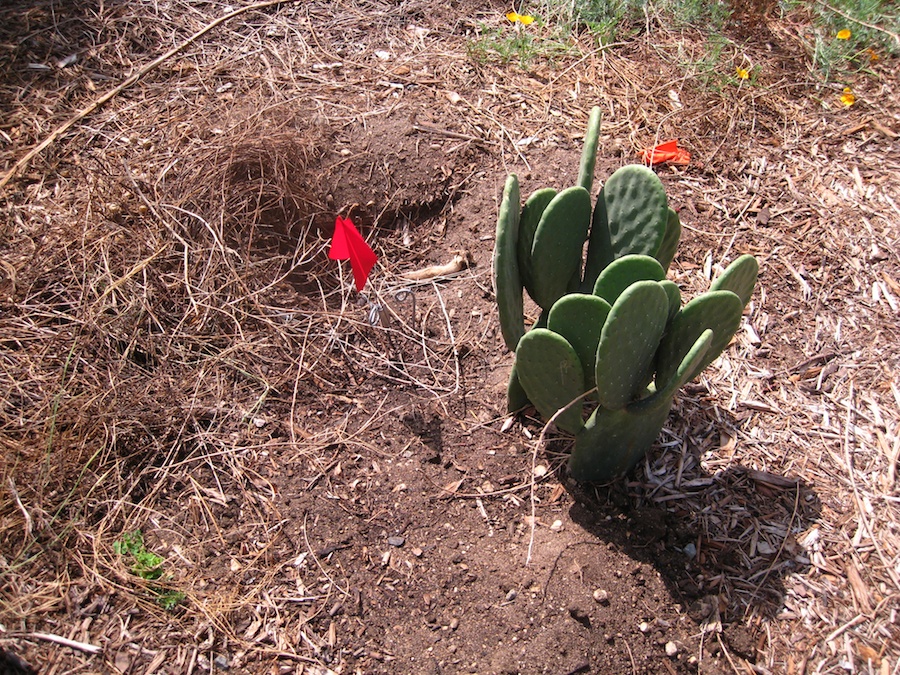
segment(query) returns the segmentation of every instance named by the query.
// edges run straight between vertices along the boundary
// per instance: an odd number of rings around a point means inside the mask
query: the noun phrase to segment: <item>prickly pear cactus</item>
[[[590,194],[582,186],[575,186],[559,192],[546,206],[534,235],[531,258],[531,278],[535,293],[533,298],[540,307],[547,310],[561,297],[565,295],[570,281],[576,272],[580,272],[583,244],[587,236],[591,213]]]
[[[594,211],[584,276],[584,287],[592,288],[601,271],[615,259],[627,254],[656,255],[665,237],[669,215],[668,203],[664,187],[656,174],[649,168],[639,165],[630,165],[618,169],[608,180],[601,191]]]
[[[516,354],[508,389],[508,410],[512,413],[532,404],[546,420],[556,415],[556,427],[576,436],[568,471],[577,480],[607,481],[630,470],[652,446],[666,420],[677,390],[696,376],[728,347],[754,290],[758,273],[757,260],[747,254],[736,259],[713,283],[710,290],[682,306],[681,290],[666,277],[682,233],[679,216],[668,204],[663,185],[654,172],[643,166],[625,166],[613,173],[602,188],[592,209],[590,196],[599,137],[600,111],[591,110],[576,185],[560,190],[540,188],[521,206],[517,177],[508,177],[500,207],[494,253],[494,282],[504,343]],[[541,307],[540,317],[530,330],[525,330],[524,291]]]
[[[562,336],[571,344],[577,355],[584,371],[586,388],[591,389],[596,386],[595,369],[597,348],[602,329],[611,309],[610,304],[598,296],[573,293],[563,297],[554,304],[548,315],[548,328]]]
[[[516,365],[522,387],[539,412],[548,419],[585,392],[583,367],[574,349],[565,338],[547,329],[537,328],[528,332],[522,339],[516,353]],[[572,405],[557,420],[557,427],[576,434],[583,425],[580,406]]]
[[[496,231],[493,259],[493,272],[495,293],[497,300],[502,334],[507,347],[514,351],[524,332],[524,308],[522,290],[523,286],[519,270],[517,254],[520,215],[519,206],[520,194],[518,180],[516,174],[511,174],[507,179],[500,208]]]

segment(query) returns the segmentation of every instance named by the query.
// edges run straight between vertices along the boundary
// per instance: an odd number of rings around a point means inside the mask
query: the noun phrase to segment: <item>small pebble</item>
[[[603,604],[608,604],[609,600],[609,596],[608,592],[604,589],[598,589],[593,590],[593,597],[596,602]]]
[[[397,547],[402,547],[405,543],[405,538],[401,536],[392,536],[387,539],[387,543],[392,546]]]
[[[651,629],[651,625],[647,622],[641,622],[639,626],[640,633],[641,632],[647,634]]]
[[[563,524],[561,520],[555,520],[550,527],[551,531],[558,532],[562,530]]]
[[[670,641],[665,644],[665,651],[668,657],[673,657],[678,654],[679,648],[674,642]]]
[[[459,619],[455,617],[453,618],[452,618],[449,624],[450,629],[455,631],[458,628],[459,624]]]
[[[505,598],[507,602],[511,602],[515,600],[517,596],[517,590],[515,589],[510,589],[507,594]]]

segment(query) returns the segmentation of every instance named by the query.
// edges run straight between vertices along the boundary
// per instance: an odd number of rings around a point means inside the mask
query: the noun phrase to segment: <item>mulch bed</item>
[[[573,36],[569,51],[520,65],[481,60],[466,50],[486,27],[513,30],[498,3],[272,2],[230,7],[177,1],[142,4],[17,2],[0,10],[0,184],[0,556],[0,671],[80,672],[537,673],[895,673],[900,665],[900,488],[897,483],[900,406],[900,108],[889,59],[853,81],[856,105],[843,107],[840,87],[821,83],[798,54],[802,22],[754,13],[712,65],[702,61],[701,33],[666,28],[653,14],[629,43],[601,48],[586,34]],[[691,298],[742,252],[760,259],[761,279],[733,345],[681,394],[656,447],[633,474],[608,486],[578,485],[564,472],[570,439],[543,432],[537,418],[505,416],[505,386],[512,355],[503,353],[491,286],[491,251],[500,189],[507,172],[518,173],[525,192],[574,182],[584,125],[593,104],[604,110],[597,183],[659,141],[675,137],[693,154],[690,166],[657,169],[686,230],[670,275]],[[380,257],[364,295],[352,288],[349,267],[326,258],[334,217],[351,215]],[[164,561],[159,579],[141,577],[119,544],[135,530]],[[732,76],[748,60],[760,68],[753,85]]]

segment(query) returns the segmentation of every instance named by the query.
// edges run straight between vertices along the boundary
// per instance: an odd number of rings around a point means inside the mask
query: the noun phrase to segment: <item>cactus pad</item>
[[[595,385],[595,366],[596,352],[602,328],[611,309],[610,304],[598,296],[573,293],[563,297],[554,304],[549,313],[548,328],[564,337],[573,347],[581,363],[585,377],[585,389],[592,389]]]
[[[594,294],[604,299],[612,305],[625,289],[634,283],[641,280],[662,281],[665,277],[665,272],[656,259],[646,255],[627,255],[613,261],[598,277],[593,290]]]
[[[519,237],[517,247],[517,251],[520,274],[524,285],[530,296],[534,297],[534,289],[532,275],[532,249],[535,232],[543,213],[547,206],[557,193],[556,189],[548,188],[542,188],[531,194],[526,201],[521,212],[519,226]]]
[[[591,191],[597,152],[601,119],[601,109],[596,106],[591,109],[584,141],[579,171],[578,184],[589,192]]]
[[[507,413],[513,413],[518,411],[529,405],[530,401],[526,393],[519,380],[517,370],[514,362],[510,372],[510,375],[507,387]]]
[[[559,192],[545,208],[535,232],[531,260],[531,274],[535,292],[532,296],[536,303],[544,309],[548,309],[566,293],[570,281],[581,267],[583,246],[590,222],[591,212],[590,196],[584,188],[577,186]]]
[[[758,264],[754,256],[746,254],[734,260],[718,278],[711,284],[710,291],[727,290],[736,294],[741,299],[743,306],[747,305],[754,290],[758,274]]]
[[[629,165],[615,171],[601,190],[593,215],[592,226],[584,277],[584,285],[590,284],[591,289],[600,272],[615,259],[626,254],[656,255],[664,238],[668,221],[668,206],[665,190],[660,180],[652,170],[641,165]]]
[[[667,325],[674,319],[681,307],[681,293],[677,284],[669,280],[666,279],[659,282],[668,296],[669,302],[669,311],[667,321]]]
[[[501,333],[508,349],[514,351],[524,332],[523,287],[519,272],[517,249],[520,209],[520,194],[518,180],[516,174],[510,174],[506,181],[497,222],[493,263],[494,287],[498,305]]]
[[[687,381],[691,380],[722,353],[739,327],[743,308],[743,304],[738,296],[730,291],[709,291],[694,299],[683,307],[675,317],[659,347],[656,378],[657,388],[664,389],[675,374],[684,357],[704,331],[710,328],[713,332],[713,337],[709,348],[702,362],[690,375]]]
[[[639,281],[625,290],[612,307],[602,330],[596,356],[595,375],[598,390],[597,397],[602,407],[614,410],[621,409],[639,395],[650,371],[665,328],[669,305],[668,295],[656,281]]]
[[[535,328],[522,337],[516,352],[516,368],[519,380],[528,397],[546,420],[552,417],[555,413],[585,392],[583,369],[574,349],[565,338],[547,329]],[[575,434],[583,427],[582,404],[579,400],[557,418],[557,427]]]
[[[668,270],[674,258],[680,239],[682,231],[679,214],[669,207],[664,237],[655,256],[664,270]]]

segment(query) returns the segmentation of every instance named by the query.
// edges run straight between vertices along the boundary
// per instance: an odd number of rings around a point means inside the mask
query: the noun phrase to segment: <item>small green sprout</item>
[[[131,573],[146,581],[168,580],[169,576],[164,576],[163,567],[164,559],[158,555],[146,549],[144,543],[141,531],[136,529],[134,532],[123,534],[121,539],[113,543],[113,549],[118,555],[131,559],[129,569]],[[185,593],[151,585],[150,589],[159,605],[168,611],[172,610],[185,599]]]

